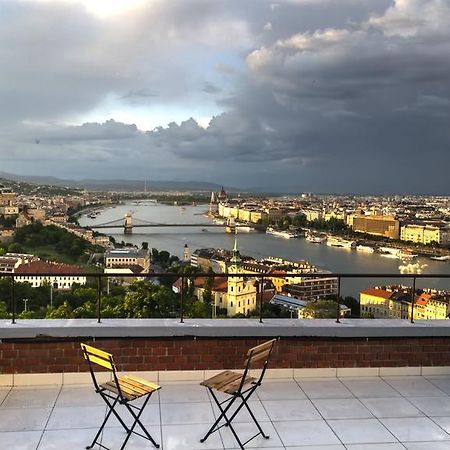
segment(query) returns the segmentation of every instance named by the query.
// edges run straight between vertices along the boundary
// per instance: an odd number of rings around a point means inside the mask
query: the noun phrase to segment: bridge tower
[[[133,229],[132,218],[132,214],[131,212],[127,212],[125,215],[124,222],[124,234],[131,234]]]

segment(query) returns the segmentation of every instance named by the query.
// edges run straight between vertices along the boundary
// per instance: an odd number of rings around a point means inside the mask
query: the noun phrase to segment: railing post
[[[180,323],[184,323],[184,290],[185,278],[183,275],[181,278],[181,283],[180,302]]]
[[[337,297],[336,301],[337,305],[336,318],[336,323],[341,323],[340,320],[340,288],[341,280],[340,276],[338,276],[337,285]]]
[[[412,288],[411,307],[411,324],[415,323],[414,322],[414,311],[415,301],[416,283],[416,278],[414,275],[413,280]]]
[[[11,278],[11,300],[12,320],[12,324],[16,324],[16,306],[15,287],[15,280],[13,275]]]
[[[263,323],[263,303],[264,285],[264,276],[261,276],[260,288],[259,305],[259,309],[260,315],[259,322],[262,323]]]
[[[98,289],[97,308],[97,322],[100,323],[101,323],[101,296],[102,282],[101,284],[102,278],[100,274],[98,277]]]

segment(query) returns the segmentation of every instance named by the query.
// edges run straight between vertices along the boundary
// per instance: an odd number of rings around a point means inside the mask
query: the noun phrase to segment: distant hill
[[[0,178],[2,178],[18,182],[23,182],[40,185],[47,185],[76,188],[83,188],[92,191],[98,191],[143,192],[146,184],[147,191],[216,191],[220,190],[222,186],[215,183],[196,181],[154,181],[148,180],[145,184],[145,180],[95,180],[91,179],[77,180],[66,180],[48,176],[17,175],[0,171]],[[225,191],[236,192],[241,190],[233,187],[225,186]]]

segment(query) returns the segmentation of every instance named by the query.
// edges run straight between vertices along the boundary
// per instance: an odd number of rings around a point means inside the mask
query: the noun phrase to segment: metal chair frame
[[[203,444],[210,435],[224,427],[228,427],[234,436],[241,449],[245,448],[244,446],[261,434],[266,440],[271,437],[265,434],[248,404],[249,400],[258,387],[261,386],[276,339],[274,339],[251,349],[247,352],[247,362],[238,387],[235,391],[230,393],[230,397],[222,401],[219,400],[214,392],[214,386],[208,386],[208,382],[228,372],[228,370],[207,380],[201,384],[207,387],[211,395],[220,411],[219,416],[206,434],[200,441]],[[244,406],[245,406],[258,430],[256,434],[242,443],[232,425],[233,420]],[[259,378],[257,379],[247,376],[254,362],[262,359],[263,356],[264,362]],[[242,401],[229,418],[227,414],[232,406],[238,399]],[[259,352],[259,347],[268,346],[266,350]],[[225,420],[223,424],[219,425],[221,419]],[[248,383],[251,387],[244,388]]]
[[[91,444],[85,448],[90,450],[96,444],[105,449],[109,450],[109,448],[101,444],[98,440],[112,413],[116,417],[127,433],[126,437],[119,450],[123,450],[132,434],[135,434],[150,441],[156,448],[160,447],[153,438],[142,423],[140,417],[152,395],[155,391],[160,389],[160,386],[154,385],[155,389],[128,399],[117,375],[117,369],[112,355],[85,344],[81,344],[83,354],[88,363],[95,390],[101,397],[108,407],[108,411],[98,431]],[[99,385],[96,376],[93,364],[101,365],[109,370],[112,374],[112,382]],[[118,405],[124,405],[134,420],[130,427],[126,425],[115,408]],[[130,404],[130,401],[146,397],[141,407]],[[134,430],[138,424],[145,435]],[[132,377],[125,377],[131,380],[135,380],[146,381]]]

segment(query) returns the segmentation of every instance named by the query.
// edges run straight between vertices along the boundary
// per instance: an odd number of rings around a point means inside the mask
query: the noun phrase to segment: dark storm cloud
[[[357,1],[301,0],[265,1],[158,1],[123,20],[101,21],[73,5],[69,16],[59,3],[7,2],[5,27],[0,27],[0,42],[9,37],[9,45],[0,45],[0,63],[8,69],[0,71],[0,101],[10,107],[1,109],[0,138],[9,145],[5,161],[21,160],[21,168],[33,167],[26,162],[41,159],[47,167],[56,166],[85,175],[87,169],[96,172],[100,166],[117,176],[126,170],[130,177],[202,178],[250,187],[263,185],[306,191],[449,192],[447,177],[450,136],[450,1],[442,0]],[[74,112],[81,117],[111,96],[129,105],[160,104],[179,104],[189,96],[194,103],[212,97],[223,112],[214,116],[206,130],[187,114],[185,121],[143,132],[131,125],[112,120],[68,126],[60,124]],[[57,160],[70,160],[70,167],[58,166]],[[42,140],[39,146],[33,145],[35,136]],[[88,168],[82,164],[87,158],[91,163]],[[32,16],[39,18],[25,26]]]

